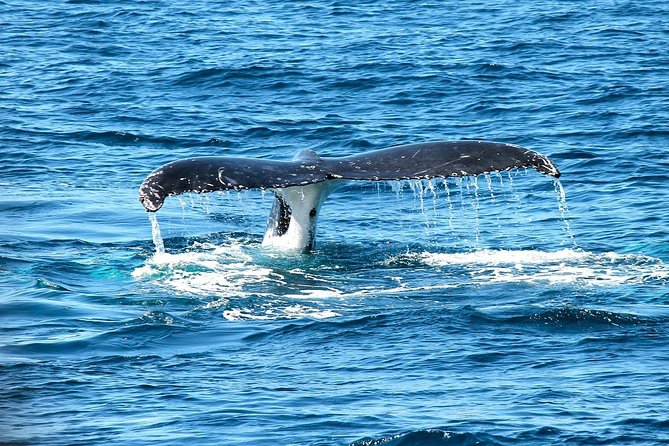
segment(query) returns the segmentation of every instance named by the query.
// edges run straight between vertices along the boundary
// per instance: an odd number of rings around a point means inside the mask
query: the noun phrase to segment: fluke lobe
[[[516,145],[478,140],[459,140],[402,145],[345,157],[323,158],[310,150],[302,150],[290,161],[282,161],[233,157],[203,157],[183,159],[165,164],[147,176],[139,189],[139,198],[146,210],[152,212],[159,210],[167,196],[191,192],[199,193],[235,189],[273,189],[275,199],[262,245],[285,250],[308,251],[314,246],[317,218],[322,204],[330,193],[340,185],[350,180],[381,181],[471,176],[516,168],[533,168],[542,173],[558,178],[561,174],[551,160],[536,152]]]

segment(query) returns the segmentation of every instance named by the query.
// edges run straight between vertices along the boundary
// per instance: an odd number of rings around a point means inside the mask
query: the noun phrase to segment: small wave
[[[467,432],[461,433],[438,429],[424,429],[375,439],[369,438],[359,440],[351,444],[351,446],[377,446],[381,445],[390,446],[435,445],[434,446],[448,445],[452,446],[484,444],[489,445],[499,445],[504,444],[503,439],[484,433],[471,433]]]
[[[95,132],[85,131],[83,132],[75,132],[63,135],[63,136],[77,140],[88,142],[92,142],[110,146],[127,145],[153,144],[163,146],[187,146],[195,144],[202,144],[201,141],[182,140],[170,137],[146,135],[122,131],[107,131]]]
[[[637,96],[641,93],[641,89],[637,87],[629,85],[610,85],[606,86],[595,86],[589,87],[594,91],[575,102],[580,106],[602,104],[610,104],[619,101],[628,100]]]
[[[18,128],[10,128],[11,133],[22,139],[35,139],[40,141],[61,142],[79,142],[99,144],[113,147],[124,146],[154,145],[164,147],[197,147],[211,145],[208,141],[192,139],[185,139],[166,136],[158,136],[147,134],[134,133],[120,130],[82,131],[56,131],[34,130]],[[40,158],[32,154],[18,153],[3,154],[3,158],[9,158],[18,162],[34,162]]]
[[[529,444],[616,444],[648,443],[646,438],[637,437],[629,435],[616,435],[612,431],[606,435],[599,435],[586,433],[574,435],[552,426],[542,426],[510,436],[494,435],[483,432],[458,432],[441,429],[423,429],[377,438],[366,438],[353,442],[350,446],[451,446],[490,445]],[[633,425],[650,426],[660,429],[666,428],[667,424],[666,420],[660,421],[641,419],[629,419],[617,424],[628,426]]]
[[[637,36],[641,37],[645,35],[643,32],[632,29],[628,29],[620,27],[614,27],[607,25],[594,28],[586,31],[586,35],[587,34],[594,36],[598,36],[614,38],[618,37],[627,36]]]
[[[626,313],[595,309],[581,308],[566,306],[566,307],[550,309],[536,313],[508,318],[506,321],[512,323],[525,323],[556,326],[562,327],[577,326],[584,326],[589,328],[602,327],[615,327],[636,326],[640,325],[647,326],[654,323],[654,319]]]
[[[213,67],[193,70],[180,75],[175,81],[175,85],[186,86],[223,86],[238,82],[257,82],[262,80],[283,79],[287,76],[299,76],[303,74],[297,69],[285,66],[280,66],[256,64],[233,67]]]
[[[57,283],[48,280],[43,278],[37,278],[36,281],[36,285],[35,283],[36,288],[44,288],[53,290],[58,291],[62,291],[67,292],[71,291],[71,290]]]

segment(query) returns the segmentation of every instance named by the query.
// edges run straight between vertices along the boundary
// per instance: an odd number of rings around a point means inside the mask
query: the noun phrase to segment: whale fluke
[[[282,161],[233,157],[203,157],[183,159],[166,164],[149,174],[140,187],[139,198],[147,211],[154,212],[161,208],[166,197],[187,192],[209,192],[233,189],[274,189],[276,198],[263,244],[287,249],[308,250],[313,246],[317,215],[323,202],[329,193],[345,180],[379,181],[440,178],[470,176],[516,168],[533,168],[542,173],[558,178],[560,173],[555,165],[546,157],[536,152],[516,145],[478,140],[459,140],[401,145],[351,156],[325,159],[310,150],[303,150],[291,161]]]
[[[557,177],[561,176],[558,170],[549,159],[538,153],[515,145],[477,140],[460,140],[462,141],[432,142],[403,145],[331,160],[329,168],[341,174],[343,178],[357,180],[380,180],[425,179],[444,177],[454,177],[475,175],[524,167],[531,167],[542,173]]]

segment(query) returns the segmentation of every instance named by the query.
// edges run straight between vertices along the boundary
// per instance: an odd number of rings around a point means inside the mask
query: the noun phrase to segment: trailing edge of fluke
[[[203,157],[183,159],[166,164],[152,172],[140,186],[139,198],[147,211],[154,212],[161,208],[167,196],[191,192],[201,193],[233,189],[273,189],[275,198],[262,245],[285,251],[307,252],[314,247],[317,220],[322,204],[330,193],[340,185],[350,180],[381,181],[441,178],[471,176],[516,168],[533,168],[542,173],[558,178],[561,174],[550,160],[537,152],[514,145],[476,140],[430,142],[397,146],[345,157],[323,159],[310,149],[299,152],[292,161],[283,161],[230,157]]]
[[[537,152],[516,145],[478,140],[461,140],[422,143],[402,145],[345,157],[323,158],[309,150],[303,150],[291,161],[283,161],[222,156],[189,158],[168,163],[158,168],[145,179],[140,188],[139,198],[147,211],[152,212],[159,210],[167,196],[191,192],[201,193],[233,189],[273,189],[307,185],[334,179],[378,181],[439,178],[471,176],[516,168],[533,168],[542,173],[558,178],[560,173],[552,161]]]

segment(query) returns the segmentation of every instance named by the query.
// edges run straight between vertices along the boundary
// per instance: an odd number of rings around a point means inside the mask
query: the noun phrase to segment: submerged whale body
[[[558,178],[561,174],[551,160],[536,152],[516,145],[486,141],[462,140],[402,145],[345,157],[323,158],[310,150],[300,151],[292,161],[283,161],[230,157],[201,157],[184,159],[168,163],[149,174],[140,187],[139,199],[147,211],[156,212],[161,208],[167,196],[191,192],[201,193],[233,189],[273,189],[275,198],[262,245],[280,249],[306,252],[313,248],[316,232],[316,225],[321,206],[329,194],[346,181],[355,180],[378,181],[440,178],[470,176],[516,168],[531,167],[542,173]]]

